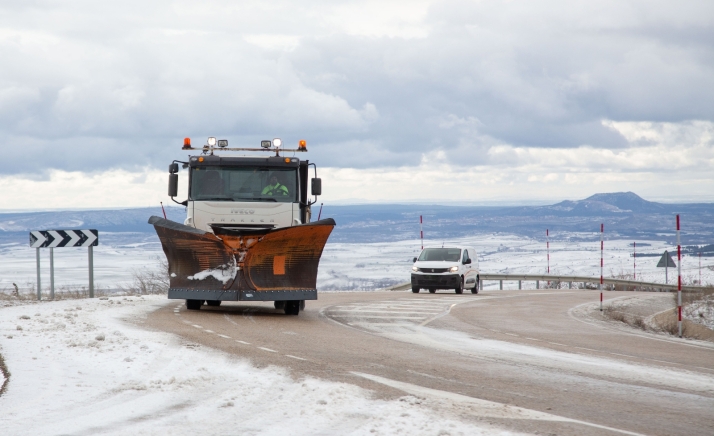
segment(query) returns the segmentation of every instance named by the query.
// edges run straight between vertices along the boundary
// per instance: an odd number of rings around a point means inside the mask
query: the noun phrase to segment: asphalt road
[[[287,316],[272,307],[272,303],[230,303],[188,312],[180,299],[147,317],[145,326],[177,334],[190,343],[211,347],[251,360],[257,366],[275,365],[287,368],[296,380],[308,376],[358,385],[373,391],[378,398],[399,398],[408,395],[428,400],[432,407],[449,416],[509,430],[538,434],[608,435],[613,434],[682,435],[714,435],[714,348],[712,344],[666,337],[623,328],[602,320],[597,307],[599,292],[583,290],[526,290],[518,291],[481,291],[478,295],[445,293],[377,292],[320,293],[318,301],[309,301],[299,316]],[[631,292],[605,292],[606,299],[636,295]]]

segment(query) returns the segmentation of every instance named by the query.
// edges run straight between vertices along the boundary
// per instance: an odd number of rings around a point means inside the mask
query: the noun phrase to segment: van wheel
[[[420,288],[414,287],[412,287],[412,292],[414,293],[418,293],[420,292]]]
[[[476,282],[473,289],[471,291],[472,294],[478,294],[479,290],[479,287],[480,279],[477,275]]]
[[[429,293],[433,293],[432,294],[436,292],[436,289],[429,289]]]
[[[456,294],[461,294],[463,293],[464,285],[464,280],[462,276],[461,280],[460,285],[459,287],[455,289]]]

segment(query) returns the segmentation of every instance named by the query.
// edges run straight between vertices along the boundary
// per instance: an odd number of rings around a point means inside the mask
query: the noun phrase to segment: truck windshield
[[[254,201],[277,202],[297,202],[298,195],[297,188],[297,168],[287,168],[225,167],[208,166],[201,167],[192,167],[190,179],[190,199],[196,201]]]
[[[423,250],[418,259],[418,261],[440,261],[457,262],[460,258],[461,250],[457,248],[427,248]]]

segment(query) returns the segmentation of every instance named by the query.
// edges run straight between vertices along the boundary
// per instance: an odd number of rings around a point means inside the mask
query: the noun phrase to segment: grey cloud
[[[423,23],[427,38],[372,37],[340,33],[324,17],[339,6],[327,1],[296,6],[289,2],[215,2],[202,5],[186,2],[73,3],[68,5],[37,3],[25,8],[0,6],[0,58],[7,59],[0,74],[0,139],[6,159],[0,161],[0,173],[32,172],[40,168],[83,170],[151,165],[163,167],[170,159],[184,157],[178,149],[184,136],[194,137],[194,144],[213,134],[247,146],[272,136],[282,136],[288,143],[307,138],[312,160],[323,166],[366,167],[417,165],[425,153],[443,149],[449,162],[459,164],[497,144],[534,147],[570,148],[585,145],[602,148],[622,148],[630,145],[618,132],[602,125],[602,120],[655,121],[714,120],[713,44],[701,42],[714,40],[714,7],[708,2],[677,3],[629,2],[439,2],[432,6]],[[274,34],[299,40],[293,50],[264,48],[246,41],[244,36]]]

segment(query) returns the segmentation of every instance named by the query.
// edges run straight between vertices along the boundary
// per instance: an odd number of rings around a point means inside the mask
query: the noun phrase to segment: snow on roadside
[[[121,319],[141,319],[168,302],[164,296],[145,297],[115,297],[105,300],[69,300],[13,306],[0,309],[0,349],[11,375],[7,390],[0,398],[0,426],[5,434],[160,434],[304,434],[329,433],[363,435],[382,434],[512,434],[487,425],[478,426],[436,413],[428,400],[408,396],[392,401],[370,399],[370,392],[352,385],[309,378],[295,382],[281,367],[255,368],[247,361],[190,343],[167,333],[145,331]]]
[[[710,329],[714,330],[714,299],[710,296],[704,299],[695,301],[683,307],[683,317],[691,321],[704,326]]]

